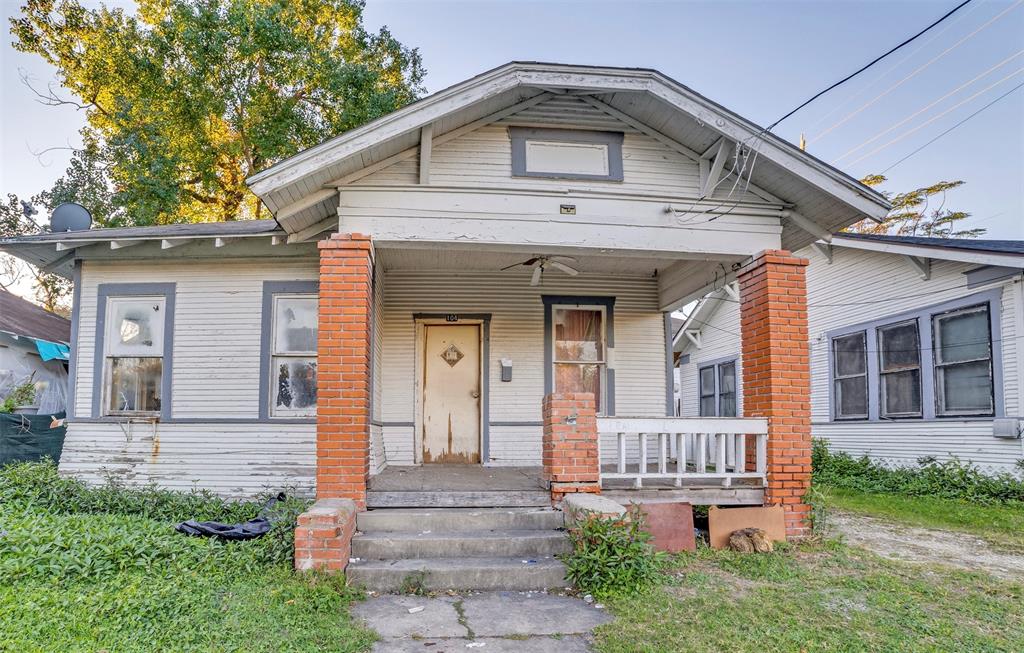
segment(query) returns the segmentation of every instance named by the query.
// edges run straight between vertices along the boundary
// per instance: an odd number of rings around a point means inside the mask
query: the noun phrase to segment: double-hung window
[[[847,329],[830,335],[832,375],[832,411],[834,420],[997,417],[1003,413],[1002,398],[997,377],[1000,348],[997,332],[1000,293],[998,289]]]
[[[310,417],[316,414],[317,388],[318,296],[305,294],[273,294],[270,366],[271,415],[277,417]]]
[[[598,413],[603,413],[606,382],[606,315],[604,306],[552,306],[553,339],[553,371],[554,391],[560,393],[589,392],[594,394]]]
[[[920,342],[917,318],[907,321],[878,327],[877,334],[879,361],[880,396],[880,417],[887,418],[918,417],[922,416],[922,390]]]
[[[154,416],[161,414],[164,367],[165,318],[167,303],[165,296],[130,296],[126,297],[109,297],[106,302],[103,373],[104,377],[104,415],[131,416],[137,415]]]
[[[932,316],[933,326],[936,409],[938,416],[992,415],[994,411],[991,328],[988,304],[950,311]]]
[[[733,417],[737,416],[737,401],[736,364],[735,360],[712,364],[699,368],[699,416]]]
[[[868,415],[867,365],[866,348],[866,333],[861,331],[832,339],[834,394],[834,418],[839,419],[866,419]]]

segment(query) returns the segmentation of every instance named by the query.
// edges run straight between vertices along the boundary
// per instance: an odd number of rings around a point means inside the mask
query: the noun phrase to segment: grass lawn
[[[1024,553],[1024,508],[1012,505],[995,505],[987,506],[960,500],[890,494],[877,494],[835,487],[823,486],[827,505],[834,509],[876,517],[913,526],[967,532],[981,537],[998,549],[1016,553]]]
[[[674,561],[673,582],[639,596],[608,601],[607,606],[619,619],[597,629],[597,650],[609,653],[640,652],[713,651],[764,653],[775,651],[1023,651],[1024,643],[1024,586],[995,580],[988,576],[886,561],[862,550],[832,543],[827,545],[794,547],[774,554],[748,555],[703,550],[694,555],[681,555]]]
[[[350,622],[347,609],[357,595],[345,588],[341,578],[295,576],[287,565],[266,562],[259,553],[264,540],[226,545],[174,533],[170,522],[137,516],[51,512],[22,502],[0,500],[0,641],[0,651],[26,653],[48,651],[270,651],[367,651],[376,635]]]

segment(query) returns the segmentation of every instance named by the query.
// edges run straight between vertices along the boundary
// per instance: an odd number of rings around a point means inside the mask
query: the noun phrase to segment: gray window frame
[[[697,381],[698,417],[721,417],[721,367],[729,364],[733,365],[735,378],[734,401],[736,416],[740,416],[740,389],[739,382],[740,368],[738,362],[738,356],[729,357],[706,361],[698,364],[697,373]],[[715,400],[715,410],[713,415],[702,415],[702,399],[704,399],[701,375],[705,369],[713,369],[714,386],[713,395]]]
[[[991,308],[987,303],[975,304],[977,305],[966,306],[937,313],[931,316],[932,324],[932,351],[935,397],[935,406],[936,416],[944,418],[957,417],[994,417],[996,408],[995,391],[996,378],[994,372],[995,363],[994,358],[992,328],[993,328]],[[983,412],[973,411],[946,411],[943,406],[944,394],[939,378],[941,369],[946,367],[987,360],[983,358],[973,359],[969,361],[958,361],[954,363],[941,363],[939,359],[938,332],[936,324],[941,318],[956,314],[970,312],[979,309],[985,309],[988,322],[988,331],[990,336],[987,361],[989,365],[990,391],[992,410]]]
[[[511,143],[511,165],[513,177],[525,177],[559,179],[598,180],[622,182],[624,178],[622,148],[624,137],[623,132],[612,132],[566,129],[510,127],[509,132]],[[608,174],[598,175],[551,171],[528,171],[526,159],[526,142],[532,140],[554,142],[596,144],[606,146],[608,154]]]
[[[121,421],[134,418],[156,418],[162,421],[170,421],[172,417],[172,389],[174,322],[176,290],[176,283],[107,283],[97,285],[97,305],[91,407],[91,418],[102,421]],[[106,382],[106,324],[108,300],[114,298],[143,297],[147,296],[162,296],[164,300],[164,329],[161,376],[161,405],[159,414],[147,412],[119,412],[115,414],[107,414],[103,407],[107,395]]]
[[[910,419],[922,417],[924,411],[923,382],[923,350],[921,344],[921,335],[920,320],[916,318],[879,325],[875,330],[878,361],[879,387],[879,413],[881,419]],[[882,332],[887,329],[905,326],[913,323],[916,331],[918,355],[917,367],[905,367],[897,370],[883,371],[883,362]],[[890,413],[885,411],[885,379],[887,375],[914,370],[918,371],[919,382],[918,387],[918,395],[920,410],[916,412]]]
[[[316,423],[316,417],[274,416],[271,407],[273,344],[273,324],[274,300],[276,295],[308,295],[319,296],[319,282],[311,280],[296,280],[292,281],[267,281],[263,282],[259,387],[259,410],[258,421],[263,422],[286,423]]]
[[[553,311],[555,306],[566,308],[585,308],[600,306],[605,309],[605,343],[607,350],[605,354],[605,378],[602,416],[615,416],[615,316],[614,307],[616,298],[605,296],[583,296],[541,295],[544,308],[544,396],[553,392],[554,382],[554,340]]]
[[[829,341],[830,369],[831,376],[830,385],[831,396],[836,400],[831,402],[832,408],[831,414],[834,420],[841,421],[862,420],[867,419],[870,414],[871,401],[870,396],[870,365],[867,353],[868,334],[863,328],[853,331],[832,336]],[[847,338],[852,336],[859,336],[864,344],[863,356],[864,360],[864,370],[862,374],[839,375],[837,369],[837,357],[835,353],[836,341],[843,338]],[[865,396],[867,401],[865,414],[847,415],[840,415],[839,411],[841,406],[839,399],[839,382],[845,380],[852,379],[864,377]]]
[[[1002,384],[1001,314],[1002,286],[935,304],[861,323],[828,331],[824,338],[828,348],[829,392],[830,421],[839,423],[856,422],[988,420],[1005,416],[1005,406]],[[932,317],[981,305],[988,307],[992,386],[993,390],[993,412],[984,414],[942,414],[939,410],[936,393],[936,373]],[[877,348],[877,330],[882,327],[890,326],[913,319],[918,321],[918,332],[922,353],[920,358],[921,370],[921,397],[922,415],[918,417],[886,417],[881,414],[880,376],[879,372],[880,364]],[[866,332],[865,343],[875,343],[874,351],[867,351],[868,418],[850,419],[836,419],[836,412],[834,339],[858,331]],[[924,355],[929,349],[932,355]]]

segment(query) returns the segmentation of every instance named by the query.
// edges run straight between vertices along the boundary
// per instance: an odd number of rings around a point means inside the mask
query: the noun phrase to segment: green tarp
[[[23,415],[0,413],[0,465],[24,461],[36,461],[47,456],[56,462],[59,462],[66,433],[66,426],[51,428],[51,424],[56,420],[63,420],[66,415],[62,412],[54,415]]]

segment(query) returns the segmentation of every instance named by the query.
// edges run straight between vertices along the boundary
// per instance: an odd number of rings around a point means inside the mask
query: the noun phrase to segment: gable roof
[[[419,147],[420,129],[430,126],[434,140],[494,122],[555,96],[571,94],[583,98],[609,116],[657,138],[696,160],[722,138],[751,147],[758,153],[750,175],[752,183],[785,204],[796,215],[784,221],[783,246],[794,250],[867,217],[879,220],[890,207],[884,196],[831,166],[659,72],[651,69],[584,66],[531,62],[513,62],[478,75],[304,151],[250,177],[246,182],[290,233],[308,229],[331,217],[335,212],[337,188],[350,176],[368,168],[379,168]]]
[[[53,342],[66,343],[70,342],[71,322],[67,319],[46,310],[5,290],[0,289],[0,330],[21,337],[21,336]]]

